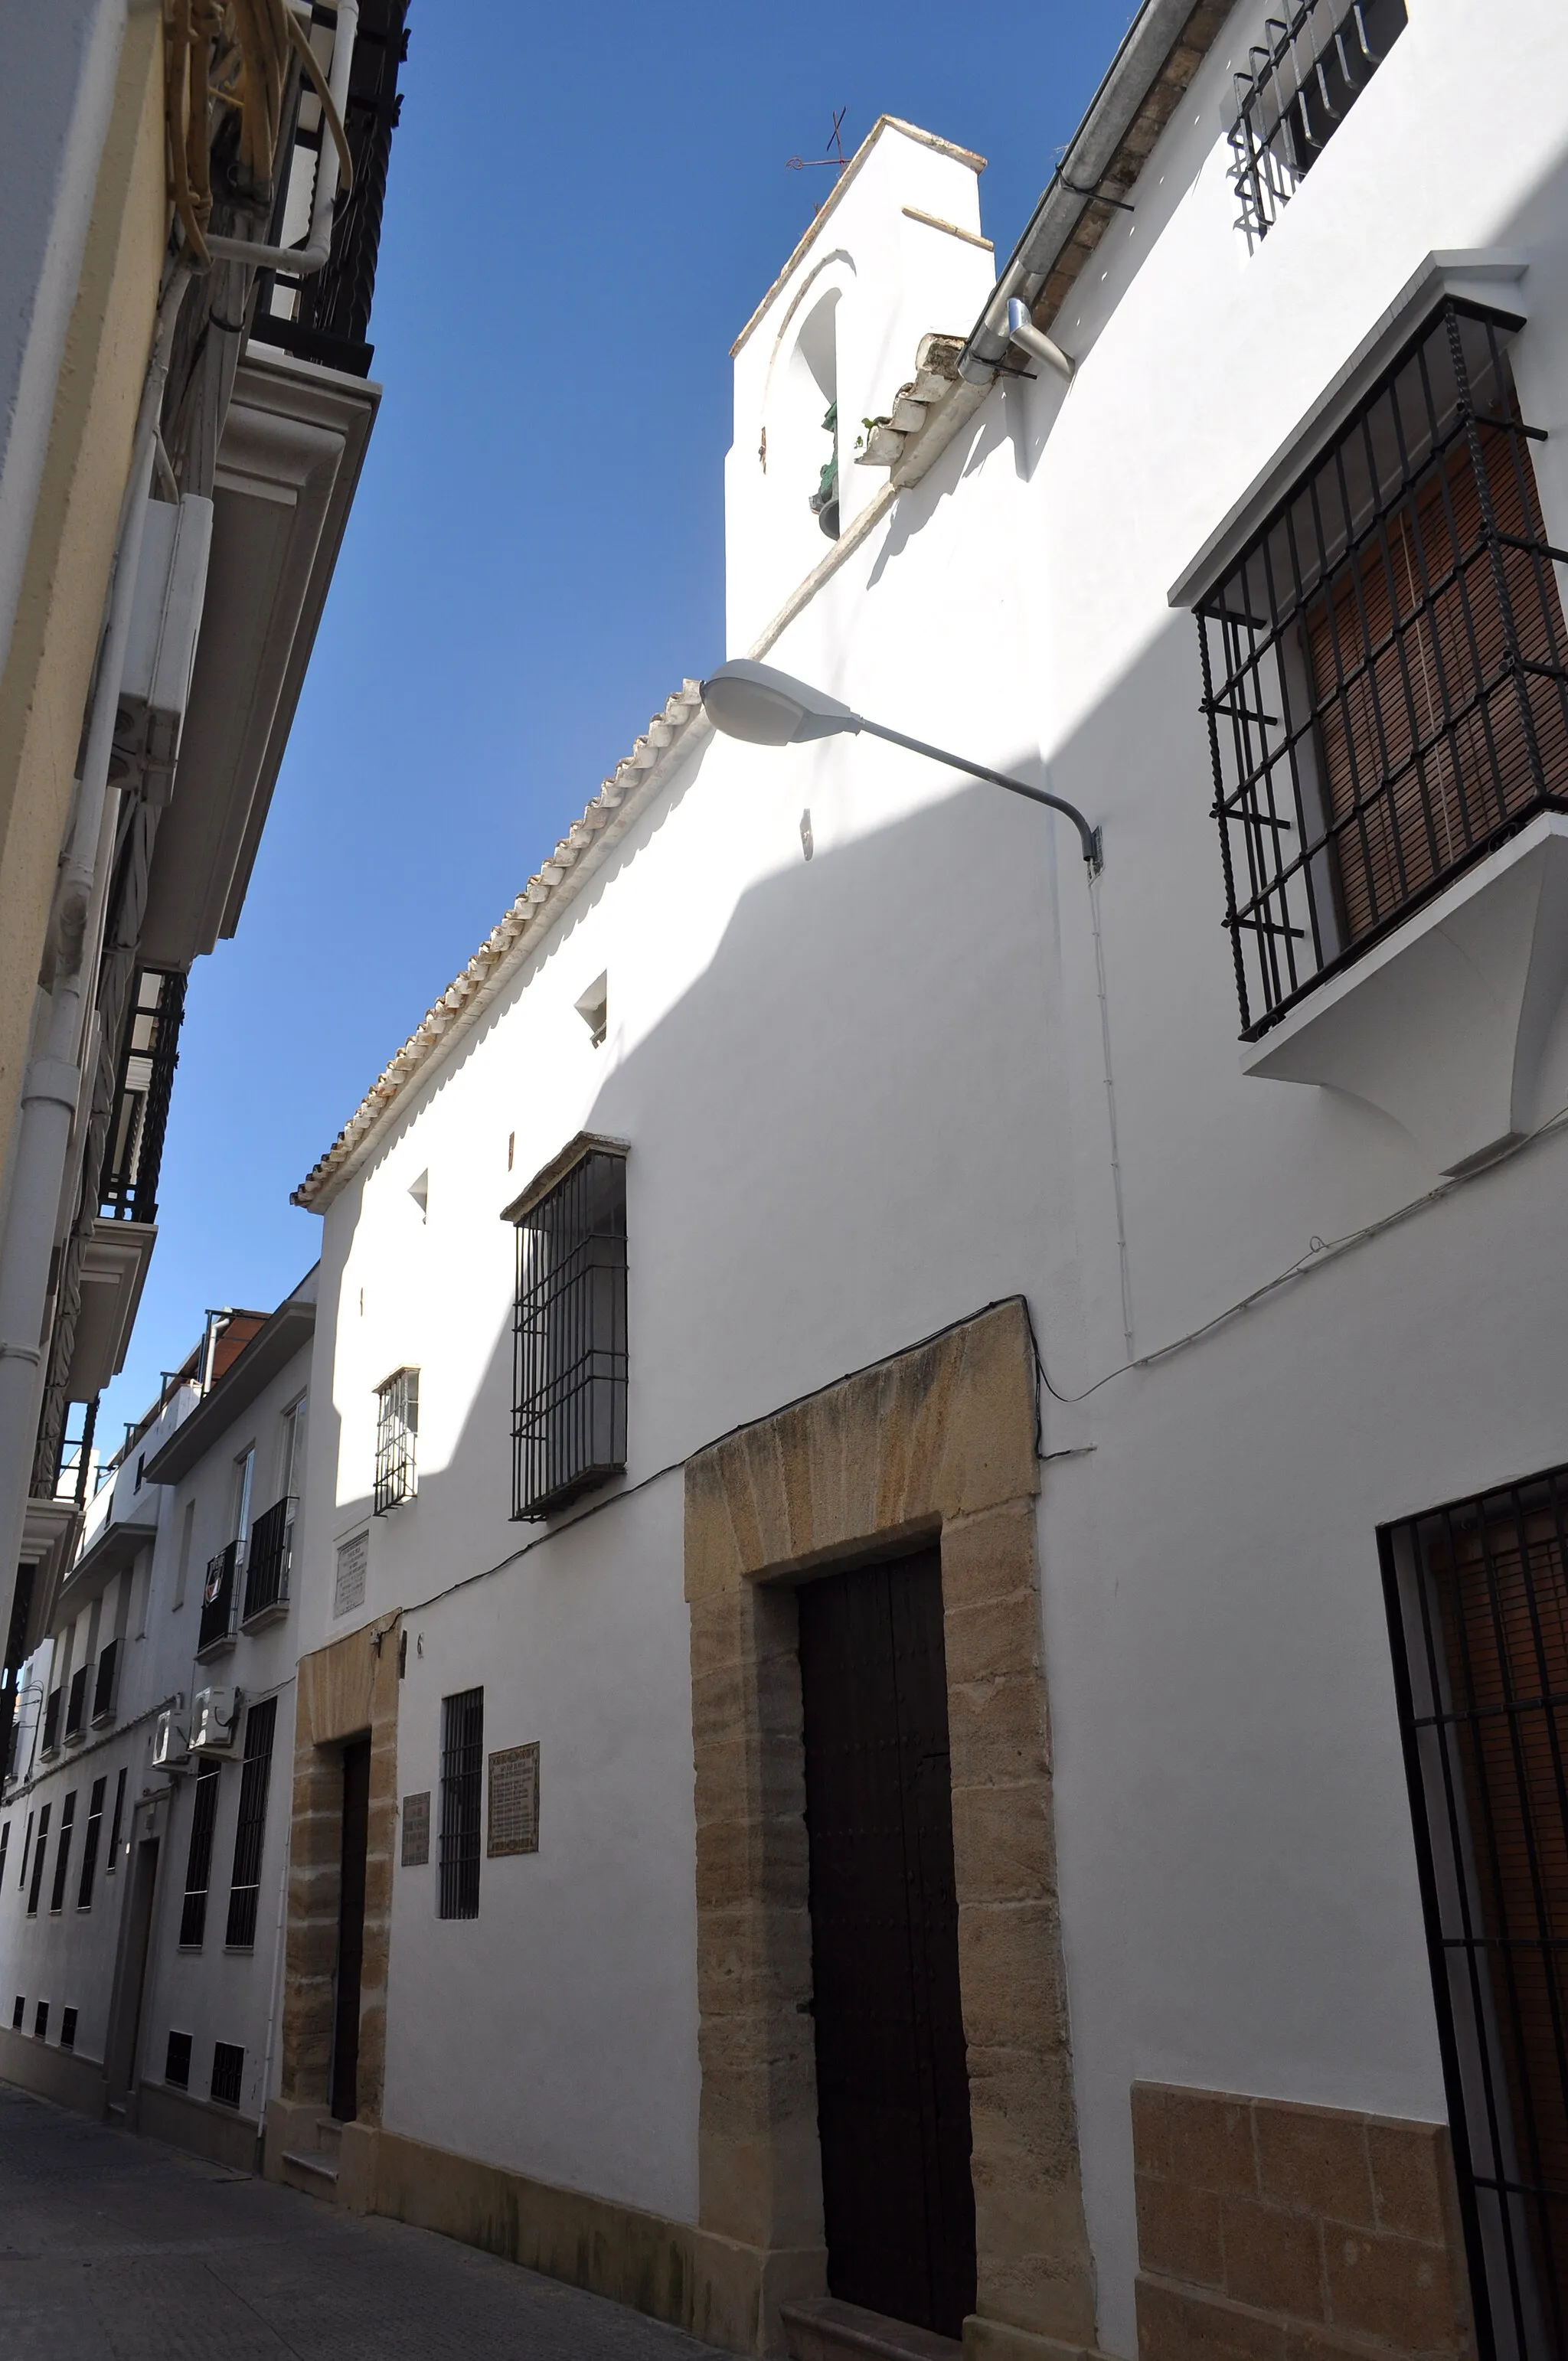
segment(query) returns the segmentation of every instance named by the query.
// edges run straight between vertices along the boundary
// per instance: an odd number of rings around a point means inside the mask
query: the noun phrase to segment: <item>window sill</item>
[[[236,1644],[236,1634],[231,1631],[216,1637],[196,1650],[195,1661],[203,1664],[214,1661],[234,1650]]]
[[[111,1726],[116,1718],[116,1708],[111,1707],[99,1713],[94,1714],[92,1720],[92,1728],[96,1730]]]
[[[240,1629],[246,1634],[254,1633],[285,1619],[289,1611],[290,1602],[286,1597],[269,1603],[242,1619]]]
[[[1568,816],[1548,811],[1470,870],[1362,960],[1313,994],[1262,1039],[1243,1049],[1243,1072],[1264,1079],[1320,1084],[1358,1097],[1391,1116],[1443,1174],[1463,1173],[1501,1154],[1541,1119],[1536,1102],[1543,1060],[1568,982]]]

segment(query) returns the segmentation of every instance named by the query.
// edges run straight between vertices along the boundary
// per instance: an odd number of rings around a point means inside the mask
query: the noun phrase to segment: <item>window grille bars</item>
[[[65,1735],[68,1740],[82,1736],[86,1712],[86,1689],[88,1667],[84,1662],[72,1675],[67,1695]]]
[[[180,1949],[199,1949],[203,1941],[221,1763],[203,1762],[196,1775],[186,1876],[179,1938]]]
[[[58,1686],[48,1694],[45,1706],[41,1752],[46,1756],[57,1751],[60,1741],[60,1728],[61,1692]]]
[[[417,1441],[419,1412],[419,1370],[407,1367],[398,1370],[378,1389],[378,1405],[373,1511],[379,1516],[413,1496],[417,1488]]]
[[[260,1873],[276,1717],[276,1698],[269,1698],[247,1708],[245,1748],[225,1937],[227,1947],[247,1948],[254,1945],[258,1922]]]
[[[236,1539],[209,1561],[203,1586],[198,1636],[197,1655],[228,1639],[232,1633],[241,1543]]]
[[[248,1548],[243,1620],[247,1621],[288,1601],[296,1499],[285,1496],[254,1522]]]
[[[478,1916],[481,1820],[481,1777],[483,1755],[483,1687],[447,1697],[443,1701],[439,1883],[439,1916],[444,1918],[469,1918]]]
[[[1568,643],[1553,566],[1567,559],[1546,540],[1527,443],[1544,437],[1518,415],[1503,342],[1511,323],[1450,300],[1414,340],[1197,608],[1224,881],[1244,1038],[1255,1040],[1296,1002],[1541,810],[1568,808]]]
[[[99,1210],[103,1215],[150,1224],[157,1220],[157,1191],[186,991],[186,977],[177,971],[138,970],[125,1037],[99,1190]]]
[[[164,2081],[167,2084],[181,2089],[188,2089],[192,2037],[190,2034],[171,2030],[168,2036]]]
[[[1239,202],[1238,225],[1254,247],[1265,237],[1408,22],[1404,0],[1305,0],[1287,16],[1265,19],[1266,41],[1249,48],[1247,68],[1234,74],[1238,115],[1230,134],[1232,173]]]
[[[1398,1701],[1480,2351],[1497,2361],[1552,2361],[1568,2349],[1568,1467],[1390,1526],[1380,1537]]]
[[[90,1795],[89,1811],[85,1826],[82,1861],[77,1901],[78,1910],[88,1910],[91,1906],[99,1850],[106,1783],[106,1774],[93,1781]]]
[[[627,1234],[624,1154],[596,1147],[588,1150],[547,1193],[517,1216],[518,1268],[514,1338],[513,1517],[540,1520],[625,1467],[627,1442]]]
[[[112,1816],[108,1851],[105,1866],[105,1874],[114,1874],[117,1868],[127,1773],[123,1766],[117,1773],[115,1803]]]
[[[117,1639],[111,1639],[99,1654],[94,1685],[92,1719],[94,1725],[111,1719],[115,1708],[115,1686],[120,1643]]]
[[[60,2039],[60,2048],[74,2049],[79,2014],[78,2008],[72,2006],[64,2008],[62,2012]]]
[[[218,2041],[214,2045],[210,2090],[210,2096],[214,2103],[237,2109],[241,2096],[245,2052],[242,2046]]]
[[[49,1905],[50,1915],[59,1915],[63,1909],[78,1793],[72,1790],[65,1795],[62,1807]]]

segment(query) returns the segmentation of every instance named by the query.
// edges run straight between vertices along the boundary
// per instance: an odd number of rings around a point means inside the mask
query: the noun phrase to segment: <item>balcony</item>
[[[57,1752],[60,1741],[61,1691],[58,1687],[49,1692],[46,1700],[41,1752],[46,1758]]]
[[[116,1639],[109,1642],[101,1652],[98,1660],[93,1706],[92,1723],[94,1728],[101,1728],[113,1720],[115,1709],[115,1680],[121,1642]]]
[[[243,1545],[236,1540],[209,1561],[203,1590],[196,1654],[200,1661],[207,1661],[233,1648],[236,1643],[234,1621]]]
[[[65,1737],[68,1743],[80,1741],[84,1736],[86,1711],[86,1686],[89,1668],[84,1662],[72,1675],[68,1694],[65,1727]]]
[[[294,1521],[298,1502],[292,1496],[282,1498],[256,1521],[249,1541],[246,1576],[243,1628],[249,1632],[286,1615],[289,1603]]]

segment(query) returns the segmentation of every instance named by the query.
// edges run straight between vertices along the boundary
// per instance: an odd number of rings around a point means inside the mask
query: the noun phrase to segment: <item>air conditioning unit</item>
[[[180,1707],[165,1708],[158,1717],[153,1744],[152,1760],[154,1768],[173,1771],[183,1767],[191,1760],[185,1715]]]
[[[193,1702],[192,1730],[192,1750],[198,1754],[225,1753],[233,1750],[238,1729],[241,1692],[233,1686],[213,1686],[196,1693]]]
[[[199,495],[184,495],[178,504],[148,499],[120,690],[111,777],[118,779],[139,774],[149,802],[168,802],[189,693],[203,604],[213,523],[213,501]]]

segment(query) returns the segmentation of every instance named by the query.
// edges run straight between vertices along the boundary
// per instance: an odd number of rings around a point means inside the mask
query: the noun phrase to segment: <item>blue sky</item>
[[[544,9],[504,0],[476,40],[473,16],[442,0],[413,0],[372,329],[384,401],[237,937],[193,969],[159,1194],[159,1236],[125,1372],[104,1399],[98,1437],[108,1451],[197,1336],[207,1305],[272,1306],[316,1259],[320,1224],[287,1200],[380,1070],[676,684],[722,656],[721,466],[730,433],[730,344],[830,186],[830,173],[787,170],[788,158],[822,156],[834,109],[843,106],[846,153],[886,111],[983,153],[982,219],[1004,258],[1125,29],[1132,0],[977,0],[768,10],[702,0]]]

